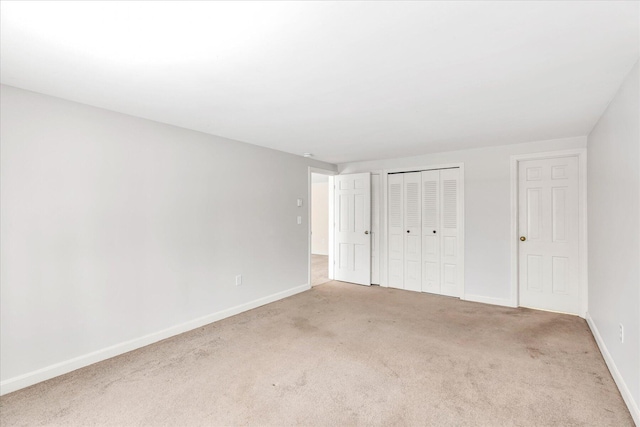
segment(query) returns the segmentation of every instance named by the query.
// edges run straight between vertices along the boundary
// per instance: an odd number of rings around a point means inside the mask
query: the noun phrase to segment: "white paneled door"
[[[341,175],[334,177],[335,211],[335,252],[334,279],[364,285],[371,285],[371,180],[369,172],[356,174]]]
[[[577,157],[562,157],[560,158],[520,161],[518,171],[519,184],[518,188],[519,270],[519,305],[527,307],[579,314],[579,174]]]

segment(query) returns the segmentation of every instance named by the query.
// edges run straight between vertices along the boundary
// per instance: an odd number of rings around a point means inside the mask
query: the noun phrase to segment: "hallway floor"
[[[328,274],[328,256],[312,254],[311,263],[311,287],[316,286],[325,283],[329,281]]]

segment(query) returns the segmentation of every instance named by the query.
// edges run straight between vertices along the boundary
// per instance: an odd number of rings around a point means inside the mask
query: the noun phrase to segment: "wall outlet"
[[[297,200],[297,205],[298,207],[302,207],[303,205],[303,199],[299,198]]]
[[[297,216],[297,224],[300,225],[302,224],[302,218],[301,216]]]
[[[620,323],[619,326],[619,339],[621,343],[624,343],[624,328],[623,324]]]
[[[236,286],[240,286],[242,283],[242,275],[238,275],[236,276],[235,277],[235,284]]]

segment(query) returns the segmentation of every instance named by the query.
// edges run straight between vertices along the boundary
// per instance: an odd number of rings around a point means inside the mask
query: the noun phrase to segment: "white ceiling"
[[[112,2],[6,2],[1,2],[1,83],[296,154],[311,152],[318,159],[336,163],[403,156],[588,134],[638,57],[639,2]]]

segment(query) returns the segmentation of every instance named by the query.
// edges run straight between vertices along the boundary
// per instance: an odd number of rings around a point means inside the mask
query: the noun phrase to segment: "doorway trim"
[[[578,285],[579,309],[579,316],[585,318],[588,307],[588,278],[587,257],[588,253],[587,232],[587,148],[514,155],[510,156],[511,205],[511,230],[510,234],[511,242],[510,248],[511,254],[511,281],[510,304],[514,307],[519,307],[519,301],[518,228],[518,178],[519,162],[527,160],[540,160],[564,157],[578,157],[579,181],[578,185],[579,249],[579,281]]]
[[[380,242],[381,254],[381,267],[380,275],[381,281],[380,286],[388,287],[388,235],[389,231],[388,226],[388,174],[442,169],[459,168],[460,174],[459,178],[461,203],[461,208],[462,220],[459,230],[461,246],[460,251],[460,269],[461,279],[459,293],[459,299],[463,300],[467,300],[465,289],[465,183],[465,167],[464,162],[456,162],[458,163],[435,164],[411,167],[393,168],[385,169],[381,171],[381,175],[382,179],[381,186],[382,231],[381,236],[384,240]]]
[[[339,173],[335,171],[308,166],[308,173],[307,206],[307,216],[308,260],[308,278],[307,282],[310,289],[311,288],[312,264],[312,238],[311,234],[312,230],[312,173],[329,176],[328,195],[329,199],[328,208],[329,209],[328,216],[329,221],[328,240],[328,261],[329,265],[328,270],[328,278],[332,281],[334,277],[333,264],[334,253],[333,242],[334,237],[333,233],[334,225],[333,198],[334,192],[333,177]]]

